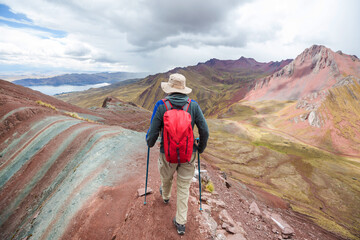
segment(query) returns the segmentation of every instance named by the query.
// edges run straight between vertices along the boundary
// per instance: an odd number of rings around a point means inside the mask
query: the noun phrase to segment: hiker
[[[161,178],[160,193],[165,204],[168,204],[171,196],[172,181],[175,171],[177,171],[177,205],[176,217],[172,220],[176,227],[178,234],[183,235],[185,232],[185,226],[187,218],[189,191],[191,180],[194,176],[196,152],[202,153],[206,148],[209,132],[207,124],[201,109],[196,101],[190,99],[187,95],[191,93],[192,89],[186,87],[186,77],[180,74],[176,73],[170,75],[168,82],[162,82],[161,87],[164,92],[168,94],[166,98],[157,102],[154,108],[149,129],[146,136],[147,144],[149,147],[153,147],[161,130],[160,155],[158,161],[158,166]],[[185,129],[182,135],[187,134],[181,143],[176,144],[185,145],[179,148],[175,144],[172,138],[176,136],[180,132],[170,132],[178,126],[185,125],[188,124],[190,131]],[[195,123],[197,127],[200,139],[198,145],[194,141],[193,128]],[[164,131],[168,132],[164,137]],[[193,148],[191,152],[186,150]],[[178,111],[172,110],[177,109]]]

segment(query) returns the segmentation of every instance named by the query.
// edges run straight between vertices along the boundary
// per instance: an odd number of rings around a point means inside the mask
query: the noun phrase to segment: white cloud
[[[172,67],[193,65],[200,61],[204,62],[213,57],[221,59],[236,59],[241,56],[252,57],[259,61],[267,61],[294,58],[312,44],[323,44],[335,50],[341,49],[346,53],[360,55],[360,34],[358,30],[360,21],[357,11],[360,7],[360,2],[353,0],[321,0],[317,1],[307,0],[257,0],[251,1],[185,0],[181,1],[153,0],[136,0],[132,1],[118,0],[79,1],[63,0],[2,0],[16,13],[25,14],[32,24],[46,29],[16,28],[0,25],[0,31],[4,37],[0,37],[0,59],[1,71],[14,64],[33,66],[37,69],[57,69],[65,71],[140,71],[159,72],[168,70]],[[68,34],[61,37],[56,37],[45,29],[62,31]]]

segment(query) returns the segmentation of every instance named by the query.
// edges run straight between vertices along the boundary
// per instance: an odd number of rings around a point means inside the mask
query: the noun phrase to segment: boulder
[[[223,229],[225,229],[230,225],[224,222],[223,223],[221,227]]]
[[[201,180],[205,182],[206,183],[208,183],[210,179],[210,177],[207,171],[208,170],[203,170],[205,169],[201,170],[200,169],[200,174]],[[194,176],[198,181],[199,171],[197,169],[194,172]]]
[[[224,233],[222,232],[218,232],[217,231],[216,236],[214,240],[227,240],[227,239]]]
[[[229,224],[224,222],[221,227],[227,231],[228,232],[232,234],[236,234],[240,233],[244,235],[246,235],[246,233],[243,228],[240,222],[234,223],[234,225],[232,226]]]
[[[290,235],[290,236],[294,235],[294,229],[289,226],[285,226],[282,230],[282,232],[281,230],[282,234],[286,235]]]
[[[311,111],[308,117],[308,121],[310,125],[315,127],[319,127],[321,126],[321,122],[319,117],[316,112],[317,111]]]
[[[202,192],[201,200],[207,202],[209,199],[209,197],[205,195],[204,196]]]
[[[232,226],[234,227],[228,225],[226,228],[226,232],[227,231],[230,233],[235,234],[239,234],[237,233],[244,234],[245,236],[245,232],[241,225],[240,226],[237,222],[237,224],[234,225],[236,226]]]
[[[228,210],[223,209],[221,212],[220,210],[219,217],[222,222],[227,224],[231,226],[235,226],[235,222],[234,221],[227,211]]]
[[[200,174],[201,178],[201,180],[206,183],[208,183],[210,181],[210,177],[208,173],[207,172],[203,172],[203,170],[201,170],[200,172],[201,176]]]
[[[275,234],[279,234],[279,232],[277,228],[273,227],[272,230],[273,233]]]
[[[225,202],[221,201],[222,200],[208,199],[207,202],[209,205],[217,207],[225,208],[226,205]]]
[[[205,227],[212,237],[215,237],[216,233],[217,227],[218,226],[216,222],[210,215],[208,212],[202,212],[201,217],[201,219],[200,224]]]
[[[300,120],[303,121],[307,120],[308,116],[308,115],[306,112],[305,114],[301,114],[300,116]]]
[[[295,233],[293,228],[286,222],[282,219],[280,215],[275,213],[271,213],[270,219],[274,221],[281,230],[282,235],[289,236],[293,236]]]
[[[211,206],[210,206],[206,204],[202,204],[202,209],[203,211],[208,213],[211,214]]]
[[[298,118],[296,117],[294,117],[294,122],[297,123],[298,123]]]
[[[260,210],[258,206],[255,202],[256,201],[253,201],[250,206],[249,213],[254,215],[256,216],[260,216],[262,215]]]

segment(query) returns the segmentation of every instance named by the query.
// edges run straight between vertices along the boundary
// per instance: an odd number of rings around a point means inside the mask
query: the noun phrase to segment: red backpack
[[[167,98],[162,100],[164,103],[167,111],[164,114],[163,118],[164,126],[163,130],[164,146],[165,153],[166,159],[169,163],[183,163],[190,162],[193,150],[194,139],[193,130],[191,124],[191,115],[188,111],[191,101],[190,97],[187,102],[184,106],[180,107],[175,106],[175,109]]]

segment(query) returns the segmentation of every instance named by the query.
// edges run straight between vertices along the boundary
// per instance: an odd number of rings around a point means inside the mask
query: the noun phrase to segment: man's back
[[[196,150],[200,153],[202,153],[206,147],[207,141],[209,136],[209,132],[207,124],[202,112],[197,102],[193,100],[191,100],[188,111],[191,117],[191,127],[190,131],[186,131],[187,134],[193,135],[192,129],[197,125],[200,140],[197,146],[194,142],[193,149],[190,160],[185,163],[179,163],[180,161],[174,163],[167,160],[164,153],[164,137],[161,138],[161,144],[158,165],[161,181],[160,191],[164,204],[169,204],[170,201],[173,176],[176,170],[177,174],[177,193],[176,204],[177,208],[176,215],[173,221],[179,235],[185,234],[185,225],[187,221],[188,202],[189,194],[189,189],[191,181],[194,175],[195,168]],[[158,137],[160,132],[163,134],[164,124],[164,113],[168,110],[164,102],[169,102],[174,106],[181,109],[181,107],[187,104],[189,97],[187,96],[192,90],[186,86],[186,78],[180,74],[171,74],[168,82],[162,82],[161,87],[165,93],[170,94],[166,98],[168,101],[159,100],[155,106],[151,120],[150,127],[146,136],[147,143],[149,147],[153,147]],[[171,126],[172,122],[166,122],[167,126]],[[173,134],[175,136],[180,133],[177,132]],[[173,122],[176,123],[176,118]]]

